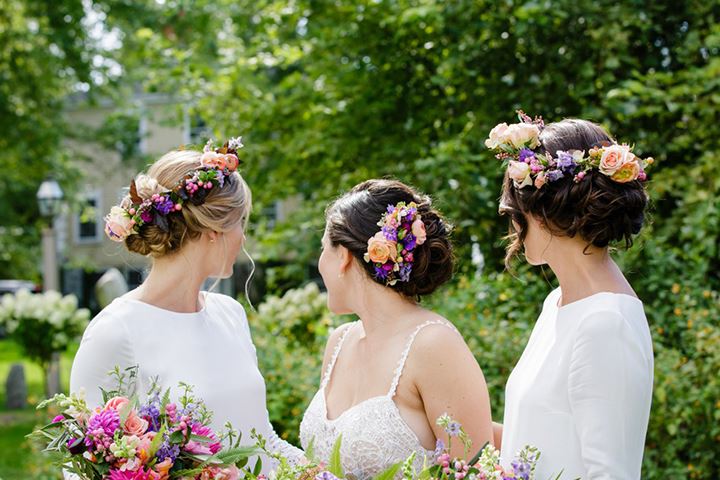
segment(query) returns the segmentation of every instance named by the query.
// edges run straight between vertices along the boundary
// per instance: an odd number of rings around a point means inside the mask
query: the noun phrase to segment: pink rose
[[[227,164],[226,160],[225,155],[221,154],[211,151],[203,153],[200,160],[203,167],[217,168],[222,170],[222,169],[226,168]]]
[[[118,396],[110,399],[106,404],[104,408],[106,410],[111,409],[119,412],[129,403],[129,399],[125,397]]]
[[[125,422],[124,426],[124,430],[126,434],[132,435],[139,436],[143,434],[147,431],[149,425],[147,420],[141,418],[137,415],[135,411],[131,411],[128,416]]]
[[[634,159],[634,156],[627,145],[612,145],[603,149],[599,167],[600,172],[608,176],[612,176],[616,172],[625,164]]]
[[[421,218],[418,216],[415,220],[412,225],[412,234],[416,237],[416,241],[417,245],[421,245],[425,242],[427,237],[425,225]]]
[[[105,218],[105,234],[112,240],[118,242],[124,241],[127,237],[133,233],[133,228],[135,224],[134,220],[130,217],[124,209],[118,206],[114,206]]]
[[[641,171],[639,164],[635,161],[629,161],[621,166],[610,178],[615,181],[620,183],[624,183],[629,182],[635,180],[639,177]]]
[[[489,135],[489,138],[485,140],[485,144],[487,148],[493,149],[498,148],[502,142],[503,137],[504,133],[508,128],[507,123],[502,123],[495,126],[491,131]]]
[[[397,247],[393,247],[392,243],[387,240],[382,232],[378,232],[375,236],[368,240],[368,249],[366,255],[366,261],[371,261],[377,263],[384,264],[391,258],[395,258],[397,253]]]
[[[530,185],[532,182],[530,175],[530,165],[523,162],[514,161],[510,161],[508,168],[508,174],[519,186],[523,186]]]

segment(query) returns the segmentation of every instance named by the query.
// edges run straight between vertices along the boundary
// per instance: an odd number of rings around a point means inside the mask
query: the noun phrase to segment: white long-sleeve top
[[[202,400],[214,414],[211,427],[217,432],[229,421],[235,429],[242,433],[243,445],[251,445],[250,432],[253,428],[267,440],[268,447],[273,451],[278,451],[291,460],[299,460],[304,453],[279,438],[270,423],[266,406],[266,390],[264,378],[258,368],[256,353],[243,307],[236,300],[224,295],[204,292],[204,309],[195,313],[181,313],[165,310],[143,302],[123,297],[118,298],[95,317],[86,329],[72,367],[70,388],[73,393],[84,387],[88,404],[92,408],[102,403],[100,387],[107,389],[116,388],[115,381],[107,374],[117,366],[122,368],[139,365],[137,391],[142,399],[150,386],[150,380],[156,376],[162,389],[170,388],[174,401],[181,393],[177,383],[183,382],[194,386],[193,394]],[[263,457],[263,471],[268,472],[273,464]]]
[[[554,478],[562,470],[563,478],[572,479],[639,480],[652,396],[653,374],[653,356],[651,336],[641,301],[629,295],[609,293],[599,293],[559,308],[561,293],[559,287],[547,297],[528,344],[507,383],[501,458],[506,465],[526,443],[538,447],[541,452],[536,479]]]

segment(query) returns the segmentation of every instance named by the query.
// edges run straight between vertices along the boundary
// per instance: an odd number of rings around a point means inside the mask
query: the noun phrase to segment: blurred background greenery
[[[545,294],[555,285],[551,272],[521,268],[513,276],[502,271],[502,239],[507,221],[496,216],[501,169],[482,143],[493,124],[512,120],[518,107],[552,122],[569,116],[586,118],[604,124],[618,140],[635,144],[637,154],[658,160],[650,173],[651,219],[633,249],[616,255],[645,305],[656,345],[656,383],[642,478],[720,478],[720,323],[718,303],[720,256],[720,141],[720,3],[716,1],[458,0],[276,0],[0,0],[0,210],[0,277],[38,280],[39,223],[34,197],[39,182],[51,172],[70,198],[83,187],[85,173],[99,159],[73,148],[73,142],[96,146],[119,145],[127,165],[142,165],[149,160],[134,149],[133,100],[138,93],[171,95],[181,103],[175,121],[190,112],[218,139],[243,134],[245,141],[243,173],[252,187],[258,214],[281,199],[293,198],[297,209],[286,222],[269,221],[259,214],[253,218],[253,255],[264,267],[258,289],[268,297],[251,322],[268,385],[270,413],[280,432],[296,441],[298,420],[318,382],[321,353],[329,327],[344,320],[329,318],[318,288],[316,266],[325,204],[358,181],[371,177],[394,176],[434,196],[437,205],[455,224],[459,271],[454,282],[426,303],[458,324],[488,377],[496,420],[501,418],[504,381],[521,352]],[[116,112],[92,130],[72,123],[65,114],[69,99],[81,95],[91,105],[111,98]],[[13,446],[33,418],[26,412],[1,412],[1,441]],[[0,477],[29,478],[12,472],[29,461],[12,448],[0,449]],[[3,362],[19,352],[3,339]]]

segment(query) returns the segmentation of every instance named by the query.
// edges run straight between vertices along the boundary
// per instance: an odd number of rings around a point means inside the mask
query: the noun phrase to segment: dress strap
[[[421,330],[430,325],[443,325],[459,334],[460,334],[456,327],[447,321],[437,320],[429,320],[418,326],[409,337],[405,348],[401,356],[395,371],[394,376],[388,395],[390,398],[394,397],[408,357],[413,343],[416,337]]]
[[[353,322],[348,324],[342,333],[335,347],[333,354],[324,374],[321,385],[321,389],[325,389],[328,383],[343,344],[349,332],[352,328],[357,322]]]

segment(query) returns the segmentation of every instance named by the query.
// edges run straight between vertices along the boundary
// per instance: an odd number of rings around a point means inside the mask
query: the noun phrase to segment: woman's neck
[[[373,283],[362,288],[355,311],[362,323],[366,338],[371,341],[377,338],[386,338],[402,330],[413,317],[412,313],[419,308],[415,302],[395,292],[391,289],[378,284]]]
[[[625,293],[631,295],[636,295],[619,268],[610,255],[607,248],[589,247],[586,251],[584,242],[574,239],[553,237],[554,248],[547,250],[545,257],[548,264],[558,279],[562,293],[561,305],[565,305],[601,292]]]
[[[205,279],[202,275],[198,275],[198,269],[193,267],[191,262],[185,257],[175,256],[169,258],[162,258],[154,260],[150,273],[141,286],[135,291],[134,298],[158,307],[164,309],[181,313],[193,313],[202,310],[203,306],[200,299],[200,291]]]

